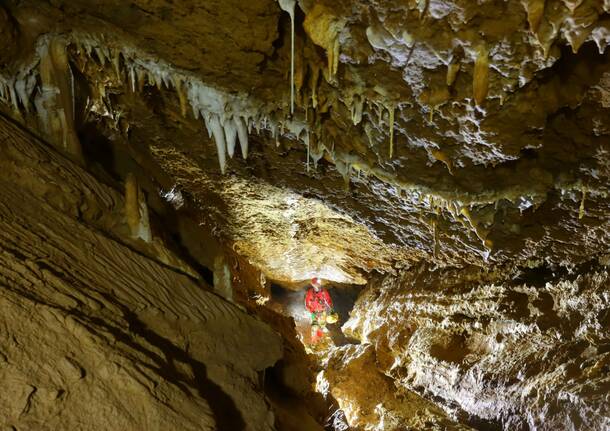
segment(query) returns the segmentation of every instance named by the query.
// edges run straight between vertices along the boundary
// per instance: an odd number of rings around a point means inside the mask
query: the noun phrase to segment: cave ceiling
[[[201,223],[211,226],[215,235],[271,278],[289,284],[317,275],[340,283],[364,283],[370,271],[389,272],[425,259],[440,265],[573,265],[607,252],[610,112],[610,55],[606,49],[610,36],[610,2],[587,0],[454,1],[446,0],[359,1],[221,0],[43,1],[26,0],[0,2],[0,111],[88,167],[100,165],[122,178],[130,169],[118,155],[127,154],[146,180],[148,196],[186,196],[197,207]],[[112,148],[113,159],[106,164],[94,155]]]

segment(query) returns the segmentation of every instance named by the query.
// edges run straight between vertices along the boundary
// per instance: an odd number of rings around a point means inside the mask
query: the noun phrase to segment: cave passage
[[[220,431],[587,430],[610,431],[610,0],[369,1],[303,0],[95,0],[0,0],[0,383],[0,430],[60,429]],[[314,274],[330,295],[339,321],[314,329],[304,300]]]
[[[294,319],[300,341],[306,345],[311,345],[311,335],[310,331],[311,325],[310,315],[305,307],[304,302],[305,293],[310,286],[308,285],[299,290],[293,290],[285,288],[278,284],[272,282],[271,287],[271,297],[268,305],[272,308]],[[341,330],[341,325],[347,321],[360,291],[363,287],[356,285],[330,285],[325,286],[328,290],[333,302],[333,308],[339,316],[338,322],[327,326],[329,330],[328,334],[333,345],[337,346],[358,343],[359,341],[346,336]]]

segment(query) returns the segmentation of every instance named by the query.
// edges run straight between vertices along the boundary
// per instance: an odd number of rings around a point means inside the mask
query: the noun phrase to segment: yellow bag
[[[326,318],[326,322],[330,324],[336,323],[337,322],[339,317],[337,313],[335,312],[331,312],[333,313],[328,314]]]

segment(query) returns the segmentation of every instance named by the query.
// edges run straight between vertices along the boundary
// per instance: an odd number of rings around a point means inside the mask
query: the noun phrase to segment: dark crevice
[[[600,267],[599,263],[595,258],[570,268],[564,266],[543,264],[534,268],[528,268],[524,267],[520,268],[518,273],[512,280],[513,285],[517,285],[526,284],[526,285],[540,288],[545,287],[547,283],[556,284],[562,281],[574,282],[579,276],[579,274],[595,272],[597,270],[606,270]]]
[[[95,125],[91,123],[86,123],[79,129],[78,134],[84,156],[89,165],[89,170],[96,176],[106,177],[100,179],[108,181],[108,177],[112,179],[114,184],[122,181],[121,176],[116,168],[117,158],[117,152],[114,144],[99,132]]]

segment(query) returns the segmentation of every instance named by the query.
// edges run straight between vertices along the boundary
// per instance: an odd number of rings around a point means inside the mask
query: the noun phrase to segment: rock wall
[[[263,430],[274,430],[274,415],[262,389],[261,372],[275,363],[283,354],[280,336],[262,322],[211,292],[196,278],[138,250],[138,243],[123,244],[112,238],[115,233],[92,221],[115,217],[116,224],[125,223],[124,215],[112,205],[121,208],[122,195],[103,186],[73,163],[63,158],[3,120],[0,124],[0,139],[5,156],[18,147],[20,157],[36,160],[44,152],[49,156],[34,172],[5,157],[3,161],[7,168],[0,180],[0,379],[4,383],[0,396],[0,427],[4,429],[64,429]]]
[[[0,165],[2,317],[7,333],[0,346],[8,389],[1,397],[6,425],[21,428],[54,427],[267,429],[273,426],[272,408],[281,413],[277,426],[305,428],[320,420],[316,410],[295,409],[281,391],[267,404],[259,374],[285,354],[274,375],[297,400],[311,395],[308,365],[295,345],[281,347],[278,334],[240,309],[206,290],[201,277],[223,279],[222,293],[268,319],[285,337],[295,329],[256,307],[270,300],[265,278],[298,288],[314,274],[335,282],[364,284],[374,272],[387,275],[370,283],[345,328],[363,342],[329,352],[322,377],[355,426],[367,428],[477,427],[603,429],[608,427],[608,285],[604,256],[610,242],[609,216],[610,2],[595,0],[262,0],[244,3],[237,0],[17,1],[1,3],[0,9]],[[187,208],[189,217],[176,217],[171,206]],[[372,398],[358,380],[379,391]],[[27,134],[41,135],[54,150]]]
[[[477,427],[519,430],[602,430],[610,427],[610,297],[608,293],[609,271],[596,260],[585,266],[570,270],[538,268],[513,272],[512,277],[478,269],[450,270],[434,270],[425,264],[404,273],[400,278],[388,277],[371,284],[359,299],[344,329],[374,348],[379,370],[393,379],[398,388],[415,391],[444,407],[452,416]]]
[[[377,431],[396,430],[469,430],[470,427],[460,424],[450,418],[440,407],[405,388],[396,387],[391,378],[385,375],[379,369],[374,346],[368,343],[359,345],[346,345],[333,350],[324,362],[323,369],[318,376],[318,390],[324,393],[329,393],[336,398],[349,424],[356,429]]]

